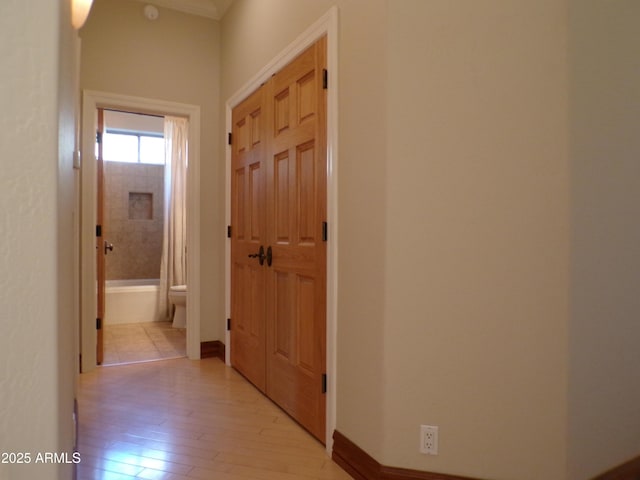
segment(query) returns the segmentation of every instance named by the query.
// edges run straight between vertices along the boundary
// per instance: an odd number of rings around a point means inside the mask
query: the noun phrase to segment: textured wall
[[[74,147],[74,108],[75,34],[71,31],[69,3],[65,1],[35,0],[30,2],[0,1],[0,163],[0,307],[0,452],[30,452],[33,460],[37,452],[70,452],[73,444],[72,413],[77,354],[74,339],[73,275],[74,253],[73,222],[74,171],[72,167],[72,155]],[[0,463],[0,480],[27,480],[37,478],[59,480],[71,478],[71,466],[33,462],[29,464]]]
[[[105,239],[114,245],[114,249],[106,256],[106,280],[121,279],[142,279],[159,278],[162,247],[164,212],[164,166],[125,163],[105,161]]]

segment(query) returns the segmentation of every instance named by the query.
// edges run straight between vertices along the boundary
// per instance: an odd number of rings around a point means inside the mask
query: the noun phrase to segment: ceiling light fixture
[[[72,24],[75,29],[78,30],[83,26],[89,14],[93,1],[94,0],[72,0],[71,10],[72,18]]]

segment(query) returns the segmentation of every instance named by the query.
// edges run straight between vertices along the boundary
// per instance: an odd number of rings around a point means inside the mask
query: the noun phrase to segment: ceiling
[[[227,10],[234,0],[137,0],[143,3],[157,5],[155,6],[163,7],[209,18],[219,20],[223,17]]]

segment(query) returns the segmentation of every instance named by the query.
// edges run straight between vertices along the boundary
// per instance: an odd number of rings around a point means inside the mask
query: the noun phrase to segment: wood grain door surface
[[[325,393],[323,389],[326,360],[326,243],[324,236],[326,217],[326,91],[323,86],[323,72],[326,66],[326,39],[322,38],[281,70],[233,110],[232,187],[232,294],[231,362],[234,366],[317,438],[325,442]],[[261,246],[265,256],[259,256]]]
[[[235,140],[232,147],[231,217],[232,221],[231,270],[231,356],[232,364],[263,392],[266,387],[265,353],[266,349],[265,298],[265,282],[266,270],[254,256],[266,242],[265,184],[266,178],[266,134],[264,127],[266,115],[264,105],[264,88],[260,88],[232,111],[232,136]]]

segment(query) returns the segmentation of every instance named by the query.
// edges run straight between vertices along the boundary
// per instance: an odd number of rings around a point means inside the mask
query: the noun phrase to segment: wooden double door
[[[327,166],[326,133],[326,39],[322,38],[273,76],[232,111],[231,252],[231,362],[234,367],[310,432],[321,441],[325,441],[326,339],[326,183]]]

